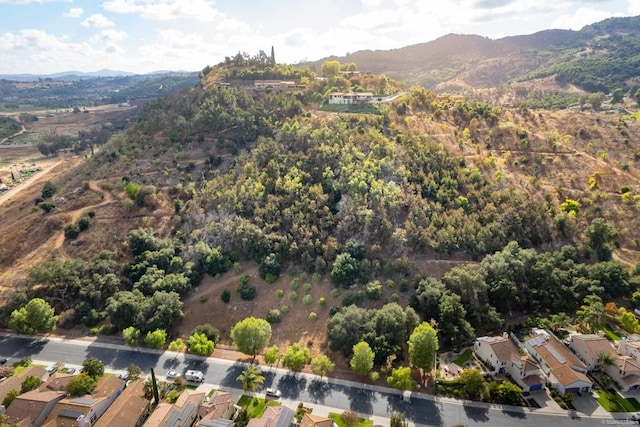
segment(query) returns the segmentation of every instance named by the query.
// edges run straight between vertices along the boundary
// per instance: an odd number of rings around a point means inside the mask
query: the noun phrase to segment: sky
[[[69,71],[91,72],[106,69],[142,74],[157,71],[199,71],[208,65],[212,66],[241,51],[254,55],[261,50],[269,54],[273,45],[278,63],[295,63],[367,49],[391,49],[430,41],[449,33],[481,35],[495,39],[510,35],[527,34],[551,28],[578,30],[584,26],[610,17],[640,15],[640,0],[315,0],[0,0],[0,74],[45,74]]]

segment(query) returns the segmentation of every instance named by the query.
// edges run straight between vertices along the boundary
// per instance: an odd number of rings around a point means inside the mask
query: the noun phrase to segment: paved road
[[[458,424],[492,426],[584,426],[614,424],[616,420],[583,418],[574,421],[565,414],[551,414],[533,413],[527,409],[486,405],[475,402],[465,403],[451,399],[436,398],[414,393],[409,403],[402,400],[402,396],[395,390],[337,380],[328,380],[305,374],[294,374],[286,370],[263,368],[265,379],[264,387],[276,387],[280,389],[284,400],[294,402],[302,401],[342,410],[352,410],[366,416],[389,417],[390,413],[397,412],[404,413],[412,424],[418,426],[450,426]],[[236,378],[244,368],[244,364],[220,359],[186,356],[170,352],[165,353],[135,349],[109,344],[57,339],[34,340],[29,338],[0,333],[0,357],[8,357],[11,361],[30,355],[34,360],[52,363],[59,361],[72,365],[80,365],[86,357],[95,357],[103,361],[108,370],[123,371],[133,362],[147,372],[154,366],[157,377],[162,378],[168,370],[183,372],[187,369],[198,369],[205,373],[207,383],[214,384],[237,395],[242,393]]]

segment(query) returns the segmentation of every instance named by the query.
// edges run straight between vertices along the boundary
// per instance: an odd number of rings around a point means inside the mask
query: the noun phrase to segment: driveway
[[[594,396],[588,393],[583,393],[583,396],[574,395],[574,399],[572,403],[576,410],[581,414],[589,416],[608,416],[609,414],[606,410],[599,405]]]
[[[539,405],[541,410],[548,412],[560,413],[564,411],[553,399],[549,394],[548,390],[545,387],[545,389],[537,391],[530,393],[530,397],[534,399]]]

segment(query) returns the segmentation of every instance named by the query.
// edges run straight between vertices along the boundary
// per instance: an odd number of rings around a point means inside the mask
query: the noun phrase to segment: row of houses
[[[493,368],[491,374],[507,373],[525,391],[541,390],[547,381],[563,395],[568,392],[576,393],[591,392],[593,385],[592,381],[588,378],[587,373],[595,371],[601,371],[607,374],[623,392],[640,388],[640,335],[635,334],[614,344],[601,335],[593,334],[570,334],[563,344],[559,339],[544,329],[533,329],[532,337],[522,343],[513,335],[507,335],[477,338],[474,344],[474,350],[478,357]]]
[[[44,380],[38,388],[18,395],[6,409],[5,416],[8,424],[20,427],[40,426],[47,427],[104,427],[129,426],[140,427],[150,412],[150,402],[145,397],[143,380],[139,380],[126,385],[124,381],[114,376],[106,376],[99,379],[92,394],[79,397],[67,396],[66,390],[74,374],[57,373],[50,375],[41,367],[33,366],[26,369],[18,375],[4,379],[0,384],[0,402],[13,390],[21,390],[21,384],[29,375]]]
[[[20,390],[23,382],[29,375],[44,380],[40,386],[34,390],[18,395],[5,410],[6,423],[20,427],[158,427],[231,427],[234,423],[233,419],[240,408],[235,404],[230,393],[222,391],[214,391],[209,397],[202,391],[184,389],[174,404],[162,402],[151,413],[151,405],[145,394],[144,380],[140,379],[127,384],[116,376],[106,376],[99,379],[92,394],[79,397],[69,397],[65,391],[74,375],[59,372],[49,375],[44,368],[33,366],[26,369],[19,374],[0,381],[0,402],[13,390]],[[247,427],[282,427],[292,425],[295,413],[293,409],[283,406],[268,406],[262,417],[250,420]],[[328,418],[310,414],[304,414],[300,427],[333,427],[333,421]]]

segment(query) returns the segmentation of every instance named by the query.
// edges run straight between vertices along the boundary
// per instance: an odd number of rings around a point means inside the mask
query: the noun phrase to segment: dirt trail
[[[0,274],[0,282],[13,283],[14,279],[24,276],[25,272],[49,259],[54,253],[65,260],[70,258],[64,250],[64,231],[60,230],[46,241],[40,245],[16,262],[12,268]],[[99,203],[87,206],[65,213],[65,215],[70,215],[71,221],[75,222],[87,211],[116,202],[113,196],[108,192],[100,188],[97,181],[89,181],[89,187],[91,190],[99,193],[103,196],[103,200]]]
[[[83,207],[66,213],[71,216],[69,222],[74,223],[78,221],[82,215],[91,210],[96,208],[110,204],[115,202],[115,200],[111,194],[101,188],[96,180],[90,180],[88,184],[91,190],[100,193],[102,197],[102,201],[99,203]],[[56,238],[53,250],[60,250],[61,255],[66,258],[69,258],[63,248],[64,240],[65,240],[64,231],[61,231],[59,235]]]

